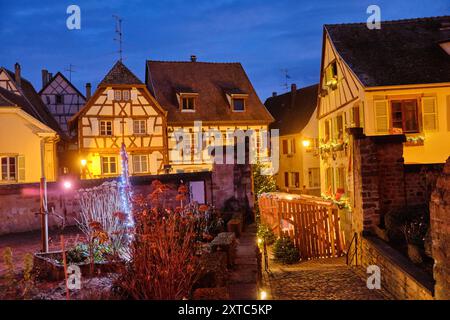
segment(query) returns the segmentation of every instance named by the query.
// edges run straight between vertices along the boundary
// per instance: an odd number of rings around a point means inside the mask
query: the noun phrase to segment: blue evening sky
[[[191,54],[198,55],[198,61],[241,62],[263,102],[273,91],[283,92],[285,80],[283,69],[287,69],[290,76],[289,83],[296,82],[298,87],[309,85],[318,82],[323,24],[334,23],[365,22],[368,16],[365,11],[370,4],[380,5],[382,20],[386,20],[444,15],[450,14],[450,4],[448,0],[332,0],[289,0],[267,1],[232,0],[170,1],[119,0],[97,1],[92,0],[16,1],[0,0],[0,65],[12,69],[17,60],[22,66],[22,75],[32,81],[38,91],[41,87],[41,69],[45,68],[54,73],[61,71],[68,77],[67,67],[72,63],[76,72],[72,74],[73,83],[84,93],[84,83],[91,82],[94,88],[118,58],[117,43],[113,41],[115,24],[112,14],[120,15],[123,20],[124,42],[124,63],[144,81],[145,59],[166,60],[188,60]],[[66,25],[66,9],[71,3],[81,7],[81,30],[67,30]]]

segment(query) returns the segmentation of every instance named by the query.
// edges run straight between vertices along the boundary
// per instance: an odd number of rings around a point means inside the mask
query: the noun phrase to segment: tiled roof
[[[295,91],[295,95],[292,95],[292,91],[279,95],[271,97],[266,100],[265,105],[276,121],[269,127],[275,128],[280,130],[280,135],[284,135],[300,133],[308,123],[317,105],[318,91],[318,84],[317,84],[299,89]]]
[[[130,71],[121,61],[117,61],[115,64],[100,83],[99,85],[103,85],[124,84],[143,84],[141,80]]]
[[[162,107],[168,111],[168,123],[192,122],[197,120],[215,122],[220,121],[232,123],[241,122],[255,122],[267,124],[273,121],[273,119],[258,97],[249,79],[240,63],[221,63],[187,62],[147,61],[146,82],[148,88]],[[195,112],[181,112],[176,93],[189,93],[198,93]],[[236,93],[247,94],[245,112],[233,112],[226,94],[238,94]]]
[[[365,23],[324,25],[324,28],[329,35],[335,48],[339,54],[365,86],[379,86],[413,84],[450,82],[450,56],[439,46],[439,42],[450,39],[450,16],[423,18],[381,22],[381,29],[368,29]]]
[[[61,137],[65,137],[61,129],[58,124],[49,111],[34,88],[32,84],[27,80],[21,76],[21,83],[20,90],[23,96],[17,95],[5,89],[0,88],[0,95],[16,105],[22,108],[26,112],[35,118],[51,128],[57,132]],[[1,68],[9,74],[11,80],[15,82],[15,77],[14,73],[5,68]]]

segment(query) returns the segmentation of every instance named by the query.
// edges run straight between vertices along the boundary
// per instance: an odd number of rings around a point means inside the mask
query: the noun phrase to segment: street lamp
[[[309,148],[311,144],[311,141],[308,139],[306,139],[302,141],[302,143],[305,148]]]
[[[72,183],[69,181],[67,180],[63,182],[63,186],[65,190],[70,190],[72,187]]]

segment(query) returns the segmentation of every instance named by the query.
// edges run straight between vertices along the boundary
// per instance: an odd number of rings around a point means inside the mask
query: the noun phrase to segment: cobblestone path
[[[264,273],[264,285],[269,291],[268,299],[279,300],[380,300],[389,299],[389,295],[379,290],[369,290],[366,286],[365,281],[351,268],[345,264],[345,258],[332,258],[328,259],[318,259],[287,266],[278,264],[272,260],[269,262],[270,274]]]

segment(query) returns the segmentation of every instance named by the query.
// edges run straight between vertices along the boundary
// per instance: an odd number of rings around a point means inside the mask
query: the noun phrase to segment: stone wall
[[[360,262],[359,266],[365,274],[369,265],[375,265],[380,268],[381,276],[381,286],[395,297],[394,298],[401,300],[429,300],[433,299],[433,279],[415,266],[410,261],[377,237],[371,236],[363,236],[361,240],[359,259]]]
[[[352,225],[354,232],[360,233],[364,230],[367,231],[379,226],[385,212],[404,207],[406,203],[404,189],[404,161],[402,156],[404,136],[392,136],[368,137],[357,133],[352,136],[354,162],[353,177],[355,194],[354,195],[354,208],[352,216]]]
[[[414,206],[429,205],[432,193],[435,188],[438,177],[442,173],[444,165],[442,164],[405,164],[405,184],[406,200],[407,206]]]
[[[38,214],[40,210],[40,201],[39,184],[29,184],[0,185],[0,235],[37,230],[41,228],[40,215]],[[61,227],[63,219],[60,218],[66,216],[66,225],[73,225],[76,223],[75,219],[79,211],[79,207],[76,190],[83,188],[91,188],[100,185],[109,179],[84,180],[78,181],[73,179],[73,191],[65,191],[62,186],[61,182],[48,183],[47,187],[49,215],[49,227],[54,228]],[[155,180],[159,180],[164,183],[168,184],[171,189],[168,193],[168,206],[174,207],[180,204],[174,200],[181,182],[187,184],[191,181],[205,181],[206,201],[213,204],[214,199],[211,176],[211,172],[199,172],[197,173],[190,173],[135,177],[130,178],[134,194],[141,194],[145,196],[152,192],[151,183]],[[233,182],[230,176],[228,179],[224,178],[221,182],[227,189]],[[227,194],[222,191],[221,194]]]
[[[434,270],[434,277],[436,282],[435,289],[435,295],[436,299],[441,299],[450,300],[450,157],[449,157],[444,168],[442,175],[438,178],[435,191],[432,193],[430,207],[430,215],[432,235],[432,254],[435,261]]]

